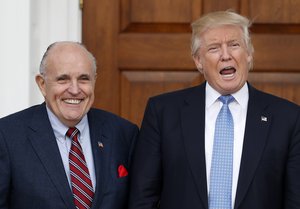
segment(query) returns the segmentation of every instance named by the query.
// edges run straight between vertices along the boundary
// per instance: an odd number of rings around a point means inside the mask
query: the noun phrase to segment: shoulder
[[[34,115],[40,112],[43,112],[43,109],[45,109],[45,105],[41,104],[43,105],[35,105],[28,108],[11,114],[1,118],[0,121],[0,126],[7,124],[11,124],[12,123],[16,125],[15,123],[28,123],[28,122],[33,116]]]
[[[6,138],[8,142],[9,141],[13,143],[16,141],[25,140],[30,132],[27,131],[35,130],[42,126],[47,128],[50,124],[47,120],[47,115],[46,110],[44,105],[36,105],[12,114],[11,114],[0,119],[0,138]]]
[[[278,109],[286,108],[299,111],[300,106],[293,102],[281,97],[268,93],[258,90],[252,87],[250,87],[250,99],[256,100],[258,103],[258,101],[265,102],[268,104],[268,107],[272,107]],[[251,97],[252,95],[252,99]]]
[[[101,109],[91,108],[89,112],[88,111],[88,116],[89,122],[96,123],[107,123],[114,124],[120,126],[135,127],[136,125],[131,122],[130,121],[119,116],[115,114]]]
[[[149,98],[149,102],[152,103],[156,103],[175,106],[181,104],[186,101],[186,99],[192,96],[196,95],[200,95],[201,92],[205,92],[203,90],[205,89],[204,84],[197,86],[179,90],[165,93],[151,97]]]
[[[101,132],[109,138],[113,136],[117,136],[117,139],[126,142],[126,144],[131,144],[131,142],[135,141],[135,139],[138,134],[139,130],[138,126],[127,120],[117,115],[107,111],[99,109],[91,108],[88,114],[89,127],[92,132],[96,132],[100,131]]]
[[[249,101],[248,106],[257,107],[261,107],[266,113],[270,113],[275,118],[282,123],[282,120],[291,122],[296,121],[300,119],[300,106],[286,99],[255,89],[251,86],[249,93]]]

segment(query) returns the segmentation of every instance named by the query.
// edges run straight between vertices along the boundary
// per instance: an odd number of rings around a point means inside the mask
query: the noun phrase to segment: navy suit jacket
[[[154,208],[169,209],[208,209],[208,202],[204,138],[205,134],[205,83],[199,86],[150,98],[148,102],[133,159],[130,201],[130,209],[150,209]],[[299,106],[280,98],[261,92],[249,86],[249,98],[242,155],[234,209],[300,209],[300,110]]]
[[[0,120],[0,209],[75,209],[72,192],[69,185],[55,137],[47,114],[45,104],[41,104],[11,115]],[[138,131],[138,127],[115,115],[101,110],[91,109],[88,113],[88,117],[96,177],[96,189],[92,209],[122,209],[127,208],[129,183],[129,176],[118,178],[118,166],[123,165],[128,169],[130,165],[132,151]],[[103,148],[97,145],[99,141],[103,144]]]

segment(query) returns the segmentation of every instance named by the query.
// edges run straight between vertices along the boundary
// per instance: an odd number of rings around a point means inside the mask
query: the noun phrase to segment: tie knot
[[[72,127],[70,128],[69,128],[66,134],[68,137],[72,139],[73,137],[79,133],[79,131],[76,127]]]
[[[235,98],[231,95],[223,95],[219,97],[219,99],[223,104],[227,104],[231,103],[234,99]]]

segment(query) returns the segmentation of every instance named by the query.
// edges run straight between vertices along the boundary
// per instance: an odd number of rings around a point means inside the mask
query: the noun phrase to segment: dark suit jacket
[[[66,175],[61,158],[55,137],[46,112],[45,103],[11,115],[0,120],[0,209],[75,209],[73,201],[73,196]],[[88,114],[92,149],[95,167],[96,179],[96,189],[92,209],[122,209],[126,208],[128,199],[129,177],[118,178],[118,166],[122,164],[129,169],[132,151],[138,131],[137,127],[129,122],[110,113],[101,110],[91,109]],[[103,142],[104,148],[98,146],[98,142]]]
[[[131,192],[130,197],[130,209],[148,209],[152,208],[171,209],[208,209],[208,200],[206,174],[204,137],[205,133],[205,83],[199,86],[150,98],[147,106],[133,160]],[[299,106],[274,96],[258,91],[249,85],[249,99],[243,149],[235,205],[234,209],[300,209],[300,110]]]

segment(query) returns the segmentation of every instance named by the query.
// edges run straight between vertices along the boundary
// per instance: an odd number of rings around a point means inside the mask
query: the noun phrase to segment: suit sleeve
[[[129,140],[128,145],[129,143],[129,157],[128,161],[129,163],[129,168],[131,167],[132,159],[135,146],[139,133],[139,129],[138,126],[134,125],[131,129],[133,130],[130,132],[130,136],[126,138],[130,139]]]
[[[7,149],[3,135],[0,129],[0,209],[8,209],[8,201],[10,189],[9,187],[10,183],[10,172],[9,159]]]
[[[293,133],[291,137],[291,141],[290,146],[289,153],[286,170],[286,180],[285,205],[285,209],[296,209],[300,208],[300,111],[298,111],[298,115],[296,124]]]
[[[131,186],[129,204],[129,209],[149,209],[158,208],[160,198],[161,188],[162,171],[161,164],[161,151],[160,147],[161,141],[158,115],[151,100],[149,100],[145,112],[140,132],[140,135],[137,141],[133,158],[132,173]]]

